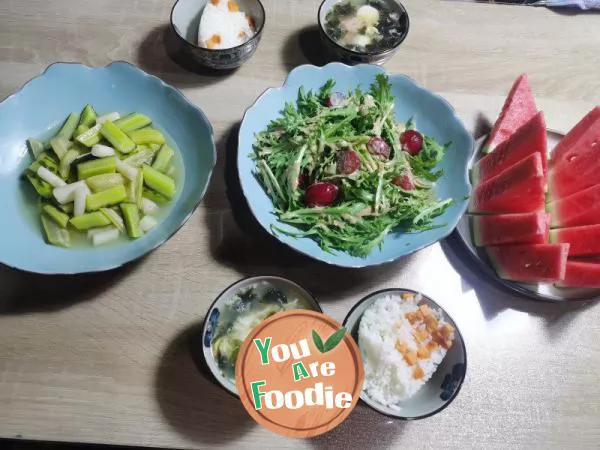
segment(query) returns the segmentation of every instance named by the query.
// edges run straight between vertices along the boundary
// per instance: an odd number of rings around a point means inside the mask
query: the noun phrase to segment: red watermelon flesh
[[[500,144],[506,140],[537,113],[537,109],[527,75],[523,73],[514,83],[510,91],[499,116],[482,151],[485,153],[489,153],[495,150]]]
[[[551,202],[548,206],[548,209],[552,215],[551,228],[562,228],[589,225],[600,224],[600,184],[584,190],[559,200]]]
[[[600,224],[596,225],[592,225],[576,227],[558,229],[550,231],[550,243],[570,243],[569,256],[600,256]]]
[[[549,165],[552,167],[561,163],[569,159],[568,155],[571,150],[580,146],[581,144],[581,139],[589,132],[595,129],[598,129],[600,122],[600,106],[597,106],[593,109],[571,129],[557,145],[552,152],[552,158]]]
[[[596,108],[573,129],[577,130],[578,138],[569,137],[570,145],[563,145],[558,151],[560,155],[553,154],[553,164],[549,176],[549,184],[550,194],[553,200],[557,200],[594,185],[600,183],[600,108]],[[585,128],[579,125],[584,122],[589,125]],[[559,146],[568,138],[566,136]],[[572,130],[569,134],[574,134]]]
[[[548,235],[550,220],[550,216],[543,212],[535,212],[533,213],[478,216],[472,216],[474,240],[476,246],[488,246],[512,244],[542,244],[548,242]]]
[[[547,137],[546,126],[543,113],[539,112],[534,117],[521,127],[509,138],[497,147],[494,152],[487,155],[477,162],[472,169],[472,176],[473,184],[477,185],[500,173],[504,170],[534,153],[539,152],[542,157],[542,162],[545,175],[547,171]]]
[[[593,288],[600,288],[600,263],[596,262],[578,261],[569,260],[566,265],[566,272],[564,280],[557,284],[561,287],[570,287]]]
[[[474,190],[468,210],[473,213],[505,214],[533,212],[543,210],[545,199],[545,180],[540,153],[534,153],[528,157],[480,185]]]
[[[533,245],[512,245],[487,247],[487,251],[491,261],[499,277],[503,279],[529,283],[550,282],[557,282],[563,280],[565,275],[569,244],[535,244]]]

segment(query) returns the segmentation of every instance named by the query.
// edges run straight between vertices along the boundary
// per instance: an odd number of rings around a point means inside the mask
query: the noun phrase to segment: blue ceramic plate
[[[125,62],[116,62],[101,68],[90,68],[80,64],[58,63],[49,66],[43,74],[31,80],[19,91],[0,103],[0,235],[0,262],[12,267],[32,272],[48,274],[70,274],[103,271],[118,267],[140,257],[161,245],[183,225],[198,205],[206,190],[216,158],[212,128],[206,116],[179,92],[162,81]],[[22,173],[32,161],[25,144],[26,138],[42,136],[56,129],[70,112],[79,112],[88,102],[101,112],[117,111],[121,114],[136,111],[151,116],[156,127],[162,130],[179,150],[184,167],[183,183],[168,215],[162,219],[157,227],[140,239],[97,248],[86,247],[66,249],[48,245],[44,241],[41,228],[31,203],[37,201],[33,190],[22,178]]]
[[[452,145],[439,166],[445,173],[435,186],[438,198],[453,198],[457,202],[435,221],[446,226],[420,233],[391,232],[385,239],[381,247],[372,251],[366,258],[354,257],[342,252],[331,254],[324,251],[311,238],[296,238],[274,233],[270,227],[275,224],[282,229],[295,230],[291,226],[279,222],[274,214],[272,203],[255,176],[255,164],[251,158],[255,134],[265,129],[269,122],[278,117],[286,101],[295,103],[299,87],[304,86],[308,89],[319,89],[330,77],[336,81],[336,90],[344,92],[359,86],[366,91],[374,81],[377,74],[386,72],[381,68],[373,65],[359,65],[350,67],[336,62],[322,67],[306,65],[298,67],[291,72],[283,87],[267,90],[245,114],[239,136],[238,167],[241,186],[251,210],[261,225],[283,243],[304,254],[333,265],[345,267],[364,267],[390,262],[430,245],[447,236],[456,226],[467,207],[467,198],[471,191],[467,168],[474,144],[472,137],[458,118],[453,109],[443,98],[421,87],[404,75],[390,75],[393,93],[397,100],[395,111],[397,120],[406,121],[411,117],[415,118],[420,131],[435,138],[440,142],[452,141]]]

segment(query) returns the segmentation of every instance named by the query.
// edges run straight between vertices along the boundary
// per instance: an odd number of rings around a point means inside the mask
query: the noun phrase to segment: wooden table
[[[155,0],[103,0],[74,2],[66,0],[0,1],[0,98],[10,94],[54,61],[76,61],[97,67],[118,59],[128,60],[180,89],[207,113],[217,132],[219,159],[208,194],[197,212],[179,233],[151,256],[122,270],[94,276],[45,278],[0,268],[0,437],[171,447],[282,448],[597,448],[600,437],[600,349],[600,304],[546,304],[513,297],[488,284],[449,242],[436,245],[388,266],[358,271],[339,270],[301,258],[262,236],[248,214],[233,183],[227,158],[235,149],[234,133],[245,109],[266,88],[280,85],[291,68],[318,59],[314,54],[317,0],[266,0],[267,26],[256,57],[231,76],[219,77],[186,72],[168,58],[164,48],[170,2]],[[195,367],[188,345],[198,340],[198,327],[209,304],[224,287],[245,275],[277,272],[300,282],[317,294],[327,312],[341,321],[353,303],[370,291],[391,285],[420,289],[440,302],[455,318],[468,344],[469,368],[466,384],[453,404],[442,413],[424,421],[409,423],[393,421],[360,405],[340,428],[319,438],[305,441],[280,438],[252,423],[239,402],[205,380]],[[471,128],[480,114],[493,118],[514,77],[528,71],[539,103],[546,109],[550,127],[568,129],[592,104],[600,104],[600,16],[592,14],[569,15],[538,8],[494,6],[424,0],[405,0],[411,19],[411,31],[400,52],[386,65],[390,72],[404,73],[450,100]]]

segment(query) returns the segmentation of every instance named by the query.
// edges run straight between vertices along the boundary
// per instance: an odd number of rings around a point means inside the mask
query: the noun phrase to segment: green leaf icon
[[[345,335],[346,331],[345,327],[342,327],[330,336],[327,340],[324,345],[324,351],[321,353],[326,353],[334,349],[343,339]]]
[[[318,333],[313,329],[312,334],[313,341],[318,350],[322,353],[326,353],[334,349],[343,339],[346,332],[345,327],[342,327],[330,336],[324,344],[322,339]]]
[[[318,350],[322,353],[324,353],[324,345],[322,340],[318,333],[314,330],[313,329],[312,334],[313,341]]]

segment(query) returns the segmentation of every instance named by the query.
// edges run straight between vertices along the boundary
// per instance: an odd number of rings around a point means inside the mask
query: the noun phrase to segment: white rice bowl
[[[254,36],[255,31],[251,23],[251,19],[242,11],[230,11],[228,0],[219,0],[216,5],[211,1],[207,2],[200,20],[198,38],[198,45],[202,47],[214,49],[226,49],[235,47],[244,43]]]
[[[419,358],[416,364],[410,365],[397,347],[398,342],[405,344],[409,352],[415,352],[430,341],[419,342],[412,333],[415,329],[407,318],[406,313],[419,311],[418,303],[421,299],[420,295],[405,297],[389,294],[378,299],[364,312],[359,325],[358,340],[363,359],[365,373],[364,392],[370,399],[397,411],[401,411],[401,402],[408,400],[430,379],[448,351],[440,344],[435,350],[429,350],[429,358]],[[449,324],[443,320],[443,315],[440,309],[429,308],[441,327]],[[416,380],[413,375],[417,366],[423,370],[423,376]],[[449,339],[454,340],[454,331]]]

